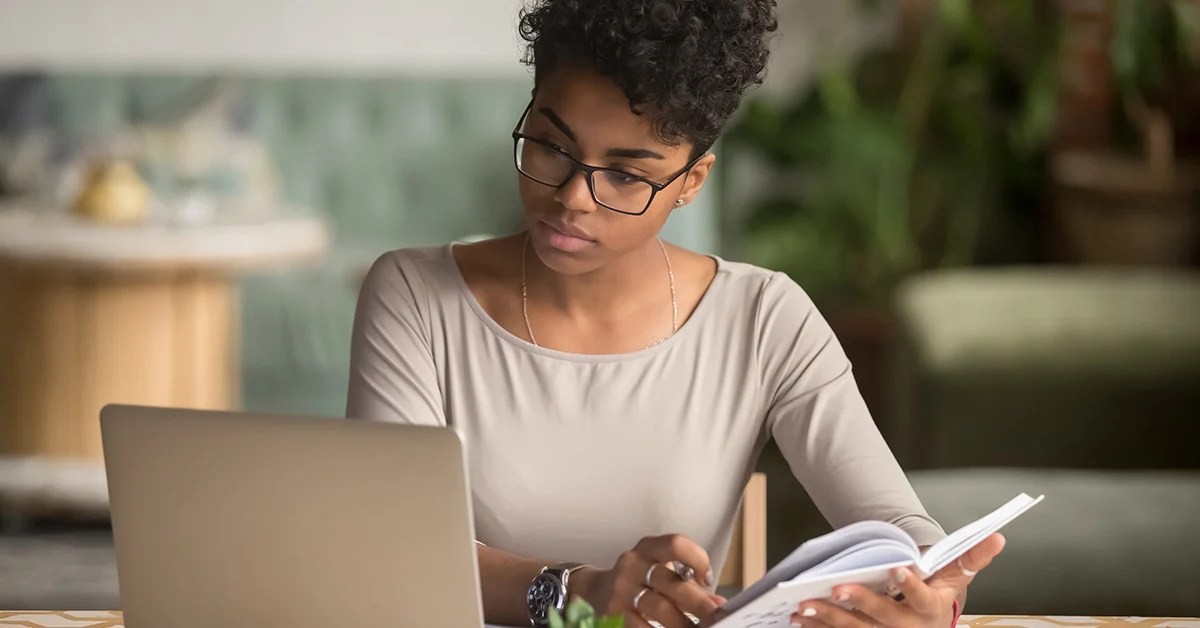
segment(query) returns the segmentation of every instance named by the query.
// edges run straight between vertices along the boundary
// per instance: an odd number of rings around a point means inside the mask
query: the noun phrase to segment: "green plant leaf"
[[[590,628],[591,623],[595,617],[595,613],[594,609],[587,601],[577,596],[566,608],[567,622],[573,628]]]
[[[1185,0],[1174,0],[1171,5],[1177,30],[1176,36],[1180,41],[1183,55],[1192,67],[1200,67],[1200,7],[1197,3]]]
[[[934,0],[934,18],[920,23],[923,31],[866,53],[848,66],[820,68],[816,84],[787,103],[777,99],[747,106],[748,116],[732,130],[741,151],[752,151],[770,170],[754,181],[747,210],[737,212],[745,219],[739,251],[749,261],[788,273],[819,301],[885,303],[894,284],[912,272],[938,266],[974,263],[982,259],[1016,260],[1015,249],[1027,250],[1019,236],[981,246],[981,241],[992,234],[1018,234],[1010,225],[1044,188],[1046,155],[1057,118],[1059,24],[1054,10],[1028,0]],[[1143,37],[1132,42],[1145,49]],[[1146,56],[1135,49],[1134,61]],[[1126,0],[1128,9],[1140,0]]]

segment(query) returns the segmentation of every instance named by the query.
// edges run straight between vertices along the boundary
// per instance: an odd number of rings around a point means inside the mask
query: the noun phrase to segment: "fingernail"
[[[714,577],[713,572],[710,570],[705,573],[705,586],[711,586],[714,582]]]
[[[898,568],[900,569],[895,570],[894,575],[895,581],[898,583],[904,583],[907,578],[907,570],[903,568]]]
[[[838,590],[835,594],[835,600],[840,602],[844,602],[848,600],[849,596],[848,592],[845,590]]]
[[[794,628],[802,628],[802,624],[798,621],[792,620],[790,624],[789,625]]]
[[[801,616],[806,617],[814,617],[817,613],[816,609],[810,607],[805,609],[801,612]]]

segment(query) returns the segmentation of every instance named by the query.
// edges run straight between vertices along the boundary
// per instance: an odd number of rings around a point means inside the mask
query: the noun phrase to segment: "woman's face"
[[[615,169],[620,173],[597,172],[594,177],[598,196],[607,204],[631,203],[630,211],[640,211],[638,185],[627,174],[663,183],[688,166],[692,144],[685,142],[673,147],[656,139],[649,118],[632,113],[627,98],[610,79],[578,66],[564,66],[541,80],[521,133],[548,144],[587,165]],[[605,266],[609,261],[651,243],[680,199],[689,202],[701,187],[716,157],[710,154],[701,158],[691,169],[654,195],[649,207],[643,215],[628,215],[612,211],[594,200],[584,173],[577,170],[565,184],[556,188],[518,175],[526,225],[531,235],[531,244],[542,262],[555,271],[566,274],[583,274]],[[542,145],[529,143],[523,152],[530,162],[561,158]]]

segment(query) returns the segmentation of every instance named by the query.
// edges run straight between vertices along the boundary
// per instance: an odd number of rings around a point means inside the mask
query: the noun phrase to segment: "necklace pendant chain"
[[[675,334],[678,330],[678,310],[675,279],[669,255],[664,244],[660,238],[656,238],[666,264],[670,291],[672,314],[672,326],[671,333],[645,347],[650,348],[663,342]],[[521,282],[522,312],[527,333],[532,344],[536,346],[541,346],[537,341],[533,331],[528,312],[528,292],[526,266],[530,237],[527,233],[522,247]]]

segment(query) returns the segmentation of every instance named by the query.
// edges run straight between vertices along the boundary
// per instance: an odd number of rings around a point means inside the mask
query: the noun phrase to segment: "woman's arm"
[[[486,620],[491,623],[515,626],[526,625],[530,622],[525,600],[529,585],[543,568],[555,563],[533,560],[480,544],[476,546],[482,589],[482,599]],[[574,596],[581,590],[580,583],[584,570],[579,570],[568,581],[568,596]]]
[[[430,290],[410,252],[393,252],[380,257],[371,267],[360,289],[353,328],[346,414],[348,418],[418,425],[443,426],[448,425],[432,347],[432,331],[427,321],[430,315]],[[478,543],[477,554],[482,584],[484,613],[489,622],[511,625],[525,625],[529,622],[524,602],[527,589],[534,577],[547,563],[513,555]]]
[[[409,253],[393,252],[381,256],[371,267],[360,290],[353,325],[346,413],[347,418],[445,427],[447,421],[432,349],[432,333],[427,321],[429,314],[429,291]]]
[[[703,574],[712,573],[709,558],[702,548],[692,540],[679,534],[643,538],[630,550],[622,554],[611,568],[585,567],[573,572],[568,581],[567,599],[582,597],[602,614],[623,616],[626,628],[649,628],[651,618],[665,626],[692,626],[685,613],[689,613],[707,624],[714,621],[720,605],[724,600],[709,593],[707,589],[711,582],[683,581],[672,570],[662,566],[677,560]],[[479,544],[477,551],[483,588],[482,595],[487,621],[508,625],[524,625],[529,621],[524,599],[529,585],[542,568],[563,561],[535,561]]]
[[[910,534],[918,545],[931,545],[945,536],[943,530],[926,512],[873,421],[854,380],[851,365],[828,324],[806,294],[788,276],[776,273],[763,289],[759,305],[757,327],[759,333],[757,352],[768,401],[766,425],[796,477],[832,526],[841,527],[857,521],[874,519],[892,522]]]

